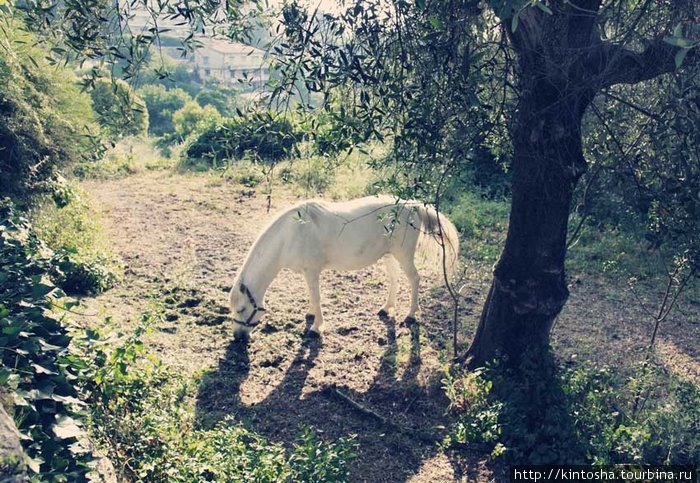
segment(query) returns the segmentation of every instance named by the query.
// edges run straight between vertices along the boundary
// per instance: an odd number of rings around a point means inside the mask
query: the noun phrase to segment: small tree
[[[180,88],[174,88],[168,89],[162,85],[148,85],[138,90],[138,95],[144,100],[148,110],[149,120],[149,125],[148,130],[150,135],[159,136],[175,132],[175,126],[173,122],[173,116],[176,111],[183,108],[186,104],[192,100],[189,94]]]
[[[148,113],[144,101],[136,95],[131,87],[125,82],[121,80],[112,80],[100,79],[94,85],[91,95],[94,109],[98,117],[98,121],[104,128],[110,137],[114,139],[125,136],[146,134],[148,127]]]
[[[173,114],[173,123],[175,128],[175,132],[183,139],[188,137],[194,133],[212,127],[221,121],[221,116],[217,110],[212,106],[208,105],[206,107],[202,107],[194,101],[190,101]]]

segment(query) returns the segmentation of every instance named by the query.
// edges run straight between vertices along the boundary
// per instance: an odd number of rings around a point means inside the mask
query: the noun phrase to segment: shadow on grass
[[[347,402],[331,395],[332,382],[327,387],[307,386],[308,374],[317,363],[324,344],[319,340],[306,338],[298,347],[292,361],[282,379],[263,401],[253,405],[242,404],[239,393],[241,386],[256,363],[248,360],[248,346],[235,342],[231,342],[217,369],[204,376],[197,398],[197,416],[200,424],[209,426],[225,418],[230,418],[243,424],[273,441],[291,447],[301,425],[310,425],[326,440],[336,440],[350,434],[357,434],[358,456],[351,464],[352,481],[404,482],[419,471],[423,462],[439,452],[437,444],[416,439],[410,432],[398,431]],[[374,411],[393,423],[425,433],[434,431],[436,426],[444,423],[445,398],[440,391],[431,391],[430,387],[423,387],[417,380],[421,365],[421,332],[418,323],[409,324],[408,332],[401,326],[401,335],[410,335],[410,347],[402,349],[397,341],[398,324],[392,319],[381,318],[386,331],[384,352],[375,376],[369,388],[361,393],[346,387],[336,387],[341,392],[361,406]],[[408,360],[399,378],[398,370],[407,356]]]

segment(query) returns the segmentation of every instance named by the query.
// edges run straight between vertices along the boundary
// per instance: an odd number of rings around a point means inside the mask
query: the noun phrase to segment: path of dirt
[[[362,404],[406,426],[429,432],[444,422],[445,399],[441,391],[442,365],[450,350],[449,297],[429,278],[422,286],[422,321],[418,327],[376,317],[376,311],[383,304],[386,290],[384,274],[380,266],[347,273],[324,272],[321,283],[326,333],[322,342],[304,340],[307,293],[302,277],[283,271],[267,293],[268,316],[247,347],[233,342],[226,306],[227,291],[254,238],[274,213],[294,200],[283,192],[275,193],[270,214],[264,195],[213,175],[184,175],[158,170],[117,180],[85,182],[85,187],[100,210],[104,226],[116,252],[125,262],[125,275],[121,285],[88,302],[90,310],[111,316],[118,327],[128,329],[153,303],[165,303],[164,317],[150,338],[149,346],[169,365],[190,373],[204,371],[197,399],[197,416],[209,423],[228,417],[243,421],[272,440],[290,443],[301,424],[312,424],[330,439],[357,433],[360,453],[352,468],[353,481],[396,482],[490,481],[497,478],[484,455],[446,455],[435,446],[378,425],[327,394],[326,388],[334,384]],[[599,282],[572,283],[572,298],[554,330],[554,345],[564,358],[591,358],[621,366],[629,366],[629,360],[638,356],[648,336],[648,327],[623,290],[610,292]],[[487,287],[488,271],[474,272],[463,291],[465,303],[461,310],[462,332],[466,344],[473,331]],[[661,333],[691,366],[700,354],[697,304],[682,321],[683,329]],[[409,297],[401,292],[399,306],[407,307]]]

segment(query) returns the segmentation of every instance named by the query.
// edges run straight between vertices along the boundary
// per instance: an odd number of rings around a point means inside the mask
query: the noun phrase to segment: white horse
[[[254,243],[233,284],[230,294],[230,304],[234,320],[234,331],[236,338],[247,338],[250,331],[258,324],[264,310],[263,303],[266,291],[281,269],[287,268],[304,275],[310,295],[310,311],[308,316],[314,318],[311,332],[320,335],[323,321],[320,299],[319,276],[323,269],[350,270],[360,269],[375,263],[384,256],[389,283],[388,297],[379,314],[389,316],[396,304],[398,265],[403,269],[411,285],[411,306],[406,319],[414,318],[418,309],[419,275],[414,262],[416,247],[438,273],[443,273],[443,266],[450,276],[456,267],[459,241],[456,227],[443,215],[439,216],[434,208],[415,201],[402,201],[386,196],[371,196],[346,202],[334,203],[317,200],[304,201],[284,211],[267,226]]]

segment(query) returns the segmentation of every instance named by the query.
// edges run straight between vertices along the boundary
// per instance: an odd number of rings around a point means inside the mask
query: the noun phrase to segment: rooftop
[[[225,38],[218,37],[214,38],[210,37],[198,37],[196,40],[202,44],[203,46],[224,54],[239,54],[255,56],[261,56],[265,53],[263,50],[241,43],[231,41]]]

